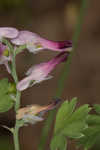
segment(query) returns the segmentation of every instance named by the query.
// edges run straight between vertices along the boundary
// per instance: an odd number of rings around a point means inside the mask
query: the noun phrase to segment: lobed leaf
[[[4,80],[0,80],[0,112],[5,112],[12,108],[14,103],[13,104],[13,99],[12,101],[11,97],[9,93],[9,86],[8,79],[2,79]]]
[[[89,126],[87,124],[86,122],[88,114],[88,113],[90,110],[89,106],[86,104],[82,106],[75,111],[74,111],[76,104],[77,100],[75,97],[71,102],[65,101],[62,105],[57,114],[56,122],[55,125],[55,129],[54,133],[56,134],[60,134],[70,137],[75,138],[79,138],[84,135],[83,134],[82,131]]]
[[[87,121],[88,125],[93,125],[91,126],[96,125],[100,125],[100,116],[99,115],[91,114],[93,115],[88,115]]]
[[[100,104],[96,104],[95,103],[94,108],[97,114],[100,114]]]
[[[81,144],[84,148],[89,149],[96,143],[96,141],[100,139],[100,126],[96,125],[95,127],[90,127],[86,129],[83,133],[85,136],[79,139],[78,144],[78,146],[81,146]]]
[[[77,100],[78,99],[74,98],[70,101],[66,101],[63,103],[58,111],[56,118],[56,120],[54,134],[53,138],[51,142],[51,150],[66,150],[66,138],[68,137],[73,138],[77,139],[75,138],[80,138],[84,137],[84,135],[83,131],[88,128],[87,122],[88,114],[91,109],[87,104],[84,105],[75,110],[76,102],[77,104]]]
[[[54,136],[52,139],[52,141],[50,145],[51,149],[52,150],[66,150],[67,146],[67,141],[65,136],[59,135],[61,136]]]
[[[95,114],[91,115],[88,115],[87,122],[89,126],[88,128],[83,131],[84,137],[80,138],[78,142],[78,146],[82,146],[86,149],[89,149],[93,147],[94,145],[95,150],[97,149],[98,150],[100,149],[100,143],[99,145],[100,141],[99,143],[100,137],[100,116],[98,115],[93,115]],[[98,146],[96,149],[97,144]]]
[[[63,125],[64,123],[65,125],[66,120],[69,119],[69,118],[73,112],[75,108],[77,102],[77,98],[73,98],[72,101],[68,102],[69,101],[66,101],[63,103],[58,111],[56,118],[55,128],[55,132],[57,132],[57,130],[61,129]]]

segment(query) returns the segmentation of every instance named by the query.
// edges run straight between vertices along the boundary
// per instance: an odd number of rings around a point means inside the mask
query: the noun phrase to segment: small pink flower
[[[57,98],[56,100],[45,106],[36,105],[32,105],[25,107],[19,109],[16,116],[17,120],[23,120],[24,121],[24,125],[25,125],[29,124],[27,123],[34,124],[38,122],[42,121],[45,119],[43,117],[45,113],[53,109],[60,103],[61,99],[59,99]]]
[[[62,52],[55,57],[49,61],[48,62],[42,63],[33,67],[32,67],[28,70],[26,74],[28,76],[26,77],[17,84],[17,89],[20,91],[22,91],[31,86],[37,83],[39,83],[43,81],[51,78],[52,77],[48,75],[56,66],[58,64],[66,60],[69,54],[68,52]]]
[[[26,44],[28,50],[33,53],[37,53],[37,52],[42,50],[45,49],[49,49],[55,51],[61,51],[59,52],[66,51],[71,51],[72,46],[72,42],[70,41],[57,41],[59,42],[48,40],[46,39],[41,37],[35,33],[34,33],[27,31],[20,31],[17,37],[11,40],[12,43],[16,45],[22,45]]]
[[[8,61],[11,61],[11,57],[9,55],[9,51],[8,47],[1,43],[0,44],[0,64],[4,64],[5,65],[8,72],[11,73],[8,63]]]
[[[10,27],[0,27],[0,42],[1,40],[0,45],[0,64],[4,64],[6,67],[8,72],[11,73],[8,63],[8,61],[11,61],[12,60],[10,55],[9,54],[9,48],[5,45],[2,43],[2,38],[8,38],[12,39],[16,37],[18,34],[19,33],[17,29]]]

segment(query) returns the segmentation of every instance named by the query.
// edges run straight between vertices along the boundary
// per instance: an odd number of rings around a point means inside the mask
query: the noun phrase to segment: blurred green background
[[[27,30],[38,33],[38,34],[51,40],[71,40],[74,33],[78,15],[79,15],[80,9],[81,0],[0,0],[0,27],[4,26],[8,26],[15,27],[21,30]],[[84,22],[80,36],[79,42],[78,43],[78,47],[73,57],[71,66],[70,70],[69,79],[66,83],[66,86],[63,93],[62,99],[70,99],[73,97],[77,97],[80,99],[79,104],[90,103],[90,104],[99,103],[100,99],[100,38],[100,1],[96,0],[89,0],[88,10],[85,11],[86,15],[84,19]],[[60,74],[63,64],[60,64],[52,74],[54,78],[37,85],[22,92],[21,104],[24,106],[31,104],[39,104],[44,105],[51,101],[55,94],[59,78],[60,78]],[[27,51],[26,51],[17,56],[17,69],[20,81],[24,76],[25,78],[25,73],[30,66],[35,63],[36,64],[47,61],[48,60],[57,54],[56,52],[46,51],[41,52],[35,55],[31,54]],[[20,132],[20,136],[21,150],[37,150],[38,141],[40,136],[40,133],[43,123],[44,122],[36,124],[35,126],[30,125],[26,127],[21,128]],[[0,125],[1,123],[0,132],[0,150],[14,150],[12,136],[7,130],[2,128],[3,123],[4,124],[10,127],[14,127],[15,115],[13,109],[8,112],[0,115]],[[0,66],[1,71],[0,75],[0,79],[7,77],[12,80],[5,70],[4,66]],[[68,149],[75,150],[75,145],[68,142]]]

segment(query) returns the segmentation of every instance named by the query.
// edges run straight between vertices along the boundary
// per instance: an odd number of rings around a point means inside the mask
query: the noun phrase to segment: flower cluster
[[[6,38],[10,40],[10,41],[14,46],[15,47],[23,45],[26,45],[26,48],[30,51],[28,52],[36,53],[43,50],[49,50],[56,51],[60,52],[57,56],[47,62],[43,63],[33,66],[27,71],[26,75],[28,75],[25,78],[18,82],[17,86],[17,90],[22,91],[31,86],[35,84],[51,78],[51,76],[49,76],[49,74],[56,66],[58,64],[65,61],[68,57],[72,48],[72,42],[67,40],[68,41],[52,41],[41,37],[35,33],[33,33],[29,31],[18,31],[17,29],[8,27],[1,27],[0,30],[0,64],[4,64],[6,67],[9,73],[11,73],[11,71],[9,65],[9,61],[12,61],[12,56],[10,52],[9,47],[3,43],[3,38]],[[14,50],[16,50],[15,48]]]
[[[33,85],[41,82],[48,79],[52,78],[53,77],[49,75],[54,68],[59,64],[66,61],[72,49],[72,42],[70,41],[52,41],[41,37],[35,33],[33,33],[29,31],[20,31],[15,28],[7,27],[0,27],[0,64],[4,64],[5,65],[8,72],[9,73],[13,76],[13,67],[15,67],[15,65],[13,66],[14,60],[15,62],[15,57],[20,51],[19,52],[20,48],[22,51],[22,46],[30,52],[34,54],[40,51],[45,50],[50,50],[59,52],[55,57],[50,60],[31,67],[26,73],[26,77],[17,83],[17,85],[13,86],[11,84],[10,91],[8,91],[12,93],[13,88],[14,89],[18,91],[22,91]],[[33,105],[27,107],[21,108],[17,111],[16,118],[16,119],[20,121],[21,119],[22,123],[21,126],[26,125],[29,123],[34,124],[37,122],[42,121],[44,113],[56,107],[60,100],[58,99],[55,100],[57,101],[54,101],[48,105],[45,106]],[[15,101],[16,101],[16,97],[15,95],[11,95]]]

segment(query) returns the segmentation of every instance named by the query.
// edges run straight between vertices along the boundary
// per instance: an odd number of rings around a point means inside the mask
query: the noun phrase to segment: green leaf
[[[90,110],[88,107],[88,105],[84,105],[79,108],[74,112],[72,114],[64,123],[63,127],[62,128],[62,132],[61,130],[62,134],[63,134],[69,137],[76,138],[81,138],[79,137],[83,136],[82,131],[86,128],[87,128],[86,120],[87,118],[88,113]]]
[[[78,144],[78,146],[83,145],[84,148],[89,149],[95,144],[97,140],[100,140],[100,125],[96,125],[95,127],[90,127],[85,130],[84,131],[83,133],[85,136],[79,139]]]
[[[84,136],[84,133],[83,135],[82,130],[86,127],[87,127],[85,123],[86,122],[80,121],[76,122],[76,121],[73,123],[66,126],[68,127],[66,127],[62,130],[62,134],[68,137],[73,138],[79,138]]]
[[[9,93],[9,86],[8,79],[2,79],[4,80],[0,80],[0,112],[5,112],[12,108],[14,103],[13,104],[13,99],[12,101],[11,97]]]
[[[70,101],[66,101],[63,103],[58,111],[58,112],[56,116],[56,120],[55,125],[54,135],[51,143],[51,150],[66,150],[66,139],[67,137],[74,138],[80,138],[84,136],[83,132],[88,126],[86,120],[87,122],[88,113],[90,110],[89,106],[86,104],[80,107],[75,111],[75,107],[77,102],[77,100],[78,99],[74,98]]]
[[[57,130],[61,129],[63,124],[65,124],[63,123],[67,121],[66,120],[70,117],[74,110],[77,102],[77,98],[73,98],[72,101],[68,102],[69,101],[66,101],[63,103],[58,111],[56,118],[55,131],[56,133],[57,131]]]
[[[94,108],[97,114],[100,114],[100,104],[96,104],[95,103]]]
[[[87,121],[88,125],[93,125],[91,126],[96,125],[100,125],[100,116],[98,115],[91,114],[93,115],[88,115]]]
[[[99,148],[94,148],[96,149],[94,150],[98,149],[99,150],[100,148],[100,144],[99,144],[100,142],[99,143],[100,139],[100,116],[98,115],[93,115],[95,114],[91,115],[88,115],[87,122],[89,127],[83,131],[84,137],[80,138],[78,142],[78,146],[82,146],[81,145],[86,149],[89,149],[93,147],[94,146],[95,147],[95,145],[99,145],[99,146]]]
[[[66,137],[62,136],[54,136],[52,140],[50,145],[51,149],[52,150],[66,150],[67,146],[67,142]]]
[[[73,120],[76,121],[74,120],[79,121],[86,120],[88,115],[88,112],[92,109],[88,107],[90,106],[87,104],[84,105],[80,107],[72,114],[71,118],[69,118],[70,122],[72,122]]]
[[[54,134],[56,135],[60,135],[58,134],[73,138],[79,138],[83,136],[83,135],[82,131],[89,126],[87,125],[86,120],[87,119],[88,113],[90,110],[89,106],[86,104],[82,106],[75,111],[74,110],[76,105],[77,99],[75,98],[73,99],[71,100],[73,101],[67,102],[69,101],[65,101],[62,105],[57,114],[55,126],[55,129]]]

